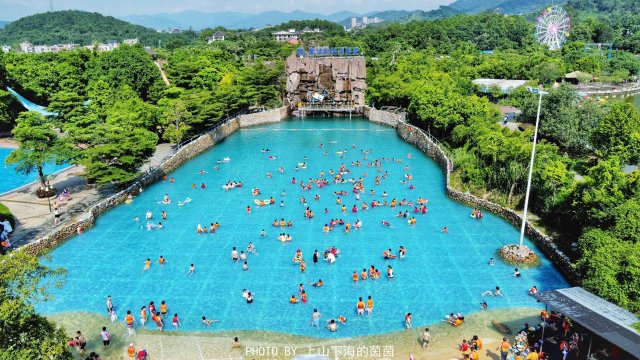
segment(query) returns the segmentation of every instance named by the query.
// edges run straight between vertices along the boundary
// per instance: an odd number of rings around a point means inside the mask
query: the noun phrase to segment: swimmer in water
[[[499,285],[495,287],[495,292],[490,290],[486,291],[482,293],[482,296],[502,296]]]
[[[211,324],[215,322],[219,322],[221,320],[210,320],[205,318],[207,317],[203,316],[202,317],[202,323],[207,326],[211,326]]]
[[[188,271],[187,275],[190,276],[192,276],[194,274],[195,268],[194,264],[191,264]]]
[[[253,244],[252,243],[251,241],[247,247],[247,252],[250,253],[257,255],[258,255],[256,250]]]
[[[490,266],[494,266],[495,262],[493,257],[489,259],[488,265]]]
[[[150,269],[151,261],[149,258],[147,258],[144,263],[143,271],[142,271],[143,273],[148,270]]]
[[[262,237],[266,237],[267,235],[266,231],[263,229],[261,232],[260,236]]]
[[[407,250],[406,252],[406,249],[402,246],[400,246],[399,249],[399,254],[401,259],[405,258]]]

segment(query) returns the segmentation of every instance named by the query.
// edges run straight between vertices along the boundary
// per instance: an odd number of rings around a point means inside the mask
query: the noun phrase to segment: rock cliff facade
[[[286,74],[287,78],[286,87],[287,99],[291,108],[297,108],[299,104],[313,103],[332,104],[352,104],[357,107],[365,105],[366,77],[366,69],[365,58],[360,56],[346,57],[298,57],[293,53],[286,61]],[[322,96],[322,101],[318,96],[313,100],[314,93]]]

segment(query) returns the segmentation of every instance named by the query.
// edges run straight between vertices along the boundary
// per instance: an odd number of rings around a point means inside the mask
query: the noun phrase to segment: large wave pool
[[[5,161],[13,149],[9,148],[0,148],[0,159],[2,162],[0,168],[0,176],[3,180],[0,184],[0,194],[27,184],[38,179],[37,172],[27,175],[20,174],[15,171],[15,166],[9,166],[5,165]],[[65,168],[70,165],[66,164],[59,165],[55,164],[45,164],[44,169],[43,168],[45,174],[52,174]]]
[[[165,329],[172,330],[171,317],[178,312],[184,330],[265,330],[319,337],[349,337],[401,331],[405,313],[412,312],[414,326],[435,323],[451,312],[466,314],[480,310],[480,302],[485,299],[490,309],[538,305],[527,293],[533,284],[543,291],[567,286],[567,282],[545,257],[540,266],[522,270],[522,278],[513,277],[514,268],[496,259],[497,248],[518,240],[519,231],[499,217],[485,212],[482,221],[470,218],[472,209],[446,197],[443,174],[436,163],[397,136],[395,130],[357,119],[303,119],[240,130],[210,150],[168,175],[176,181],[159,182],[149,187],[129,205],[120,205],[99,218],[96,226],[52,251],[50,264],[69,269],[65,287],[54,291],[55,300],[37,306],[41,313],[85,311],[106,314],[105,299],[111,294],[120,321],[130,309],[138,320],[140,308],[153,300],[158,308],[163,299],[169,306]],[[364,178],[365,191],[357,202],[350,183],[329,185],[305,191],[290,182],[319,178],[320,171],[337,171],[343,162],[351,172],[345,178]],[[411,227],[404,218],[395,217],[399,210],[412,212],[413,208],[384,206],[351,213],[354,204],[407,199],[415,203],[418,197],[428,197],[428,214],[416,214],[417,224]],[[323,327],[311,328],[310,322],[314,307],[323,314],[322,322],[343,314],[349,321],[334,334]],[[363,228],[346,234],[341,226],[326,234],[322,226],[333,218],[341,218],[352,224],[359,218]],[[248,254],[248,272],[230,259],[233,246],[244,251],[252,241],[259,255]],[[316,248],[320,253],[334,245],[341,251],[335,264],[313,263],[312,254]],[[382,274],[381,279],[352,282],[352,273],[374,265]],[[357,298],[370,296],[376,301],[371,316],[356,316]],[[390,247],[396,255],[400,244],[408,250],[406,259],[384,260],[381,253]],[[290,295],[298,295],[298,284],[304,283],[309,303],[289,304]],[[261,188],[260,200],[274,197],[276,205],[258,206],[254,204],[253,187]],[[308,265],[305,273],[291,261],[300,248]],[[221,225],[215,233],[198,235],[196,228],[217,222]],[[153,224],[162,221],[164,228],[147,230],[145,216],[148,209],[153,213]],[[273,228],[272,221],[280,218],[293,221],[293,228]],[[300,198],[304,196],[316,217],[306,220]],[[499,285],[504,297],[484,297],[480,294]],[[345,190],[350,194],[341,197],[348,210],[343,214],[334,192]],[[243,187],[226,191],[221,187],[230,180],[243,182]],[[248,305],[240,293],[247,288],[256,295],[253,303]],[[381,173],[365,164],[384,157]],[[292,242],[281,243],[276,237],[283,232],[293,235]],[[220,321],[208,328],[200,322],[202,316]],[[390,282],[386,276],[387,264],[393,267],[396,276]],[[143,273],[144,260],[150,258],[153,262],[149,270]],[[325,287],[315,288],[308,284],[323,279]],[[171,204],[161,204],[165,193],[171,198]],[[307,169],[294,169],[300,162],[307,162]],[[375,186],[375,176],[389,175]],[[190,263],[195,264],[195,274],[188,276]],[[413,180],[404,184],[405,174],[412,174]],[[495,267],[487,264],[490,257],[496,257]],[[157,260],[162,255],[167,263],[161,267]],[[372,149],[366,160],[360,151]],[[167,220],[160,219],[161,211],[167,211]],[[177,205],[188,197],[193,200],[181,206]],[[381,225],[383,219],[390,221],[391,227]],[[385,160],[390,158],[401,159],[401,163]],[[216,164],[227,156],[231,161]],[[350,165],[360,160],[362,167]],[[440,232],[445,225],[450,233]],[[263,228],[268,235],[261,238]]]

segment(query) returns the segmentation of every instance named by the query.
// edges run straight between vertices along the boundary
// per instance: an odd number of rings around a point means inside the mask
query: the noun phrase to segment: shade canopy
[[[632,313],[593,294],[580,287],[573,287],[534,294],[534,297],[547,305],[552,309],[567,316],[572,320],[593,333],[636,357],[640,357],[640,334],[633,329],[632,324],[640,320]]]

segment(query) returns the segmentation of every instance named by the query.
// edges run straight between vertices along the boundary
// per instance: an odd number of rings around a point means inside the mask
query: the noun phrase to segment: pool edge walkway
[[[72,200],[60,208],[61,219],[56,226],[53,214],[49,209],[49,202],[45,199],[39,199],[34,193],[39,186],[39,182],[17,188],[0,196],[0,202],[9,208],[14,216],[16,225],[11,240],[13,249],[23,246],[44,236],[65,223],[71,221],[93,205],[117,192],[117,188],[112,185],[99,188],[94,185],[88,184],[84,176],[84,166],[70,166],[54,175],[50,180],[51,185],[55,187],[60,194],[66,187],[71,193]],[[172,144],[158,144],[154,153],[140,168],[141,172],[158,165],[175,153]],[[58,199],[51,198],[51,206]]]

